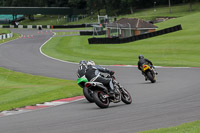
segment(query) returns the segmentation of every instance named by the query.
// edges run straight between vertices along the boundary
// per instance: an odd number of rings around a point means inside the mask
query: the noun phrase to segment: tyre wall
[[[135,41],[144,39],[157,36],[161,35],[166,34],[177,31],[182,30],[182,26],[181,25],[178,25],[164,29],[153,32],[148,33],[135,36],[133,36],[125,38],[113,37],[115,38],[89,38],[88,40],[89,44],[115,44],[126,43]]]

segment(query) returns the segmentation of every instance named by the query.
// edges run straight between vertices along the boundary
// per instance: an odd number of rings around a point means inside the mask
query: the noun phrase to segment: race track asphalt
[[[4,117],[0,117],[0,132],[3,133],[133,133],[139,131],[178,125],[182,123],[198,120],[200,119],[200,89],[199,85],[200,73],[200,68],[156,68],[159,74],[157,77],[157,82],[153,84],[144,81],[144,78],[138,70],[134,67],[128,67],[106,66],[115,71],[118,80],[131,94],[134,102],[130,105],[126,105],[123,103],[111,104],[109,108],[105,109],[100,109],[93,103],[89,103],[85,100],[75,102],[54,107],[18,114]],[[11,29],[22,34],[33,34],[33,38],[23,38],[0,45],[0,67],[2,67],[21,72],[65,79],[76,80],[76,76],[77,64],[73,64],[65,62],[62,62],[48,58],[40,53],[39,48],[45,42],[53,35],[51,34],[38,34],[37,30]]]

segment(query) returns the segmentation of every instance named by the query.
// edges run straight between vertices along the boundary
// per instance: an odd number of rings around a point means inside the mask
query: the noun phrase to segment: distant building
[[[136,18],[123,18],[119,20],[114,22],[115,23],[111,23],[107,25],[107,37],[119,37],[123,38],[132,36],[137,35],[143,34],[145,33],[154,32],[158,27],[152,24],[140,19]]]

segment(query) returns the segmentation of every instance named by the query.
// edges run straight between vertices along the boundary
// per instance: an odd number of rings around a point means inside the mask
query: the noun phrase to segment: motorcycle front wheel
[[[156,81],[153,75],[149,70],[147,73],[147,75],[148,79],[153,83],[157,82]]]
[[[121,100],[126,104],[131,104],[132,103],[132,99],[130,94],[127,90],[123,88],[121,92]]]
[[[108,108],[110,103],[109,98],[104,96],[107,94],[105,93],[104,92],[99,90],[95,90],[93,93],[93,98],[96,105],[101,108]]]

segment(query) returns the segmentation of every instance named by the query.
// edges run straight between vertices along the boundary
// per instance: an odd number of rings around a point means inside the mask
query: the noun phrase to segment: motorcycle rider
[[[149,60],[145,58],[144,57],[143,55],[139,55],[138,59],[139,57],[138,65],[138,69],[141,70],[143,75],[145,76],[145,80],[147,80],[147,78],[146,74],[142,71],[142,69],[143,64],[147,64],[150,65],[151,69],[152,67],[156,75],[159,74],[155,71],[155,67],[154,67],[152,62]]]
[[[88,80],[88,81],[93,82],[100,82],[105,86],[109,87],[109,91],[112,97],[114,94],[114,87],[112,78],[107,78],[102,76],[100,72],[107,73],[111,75],[114,75],[115,72],[102,67],[98,65],[95,65],[95,62],[91,60],[90,59],[87,63],[87,67],[85,75]]]
[[[81,60],[79,63],[79,67],[77,72],[77,76],[80,77],[78,78],[85,77],[85,75],[87,67],[87,62],[85,60]]]

